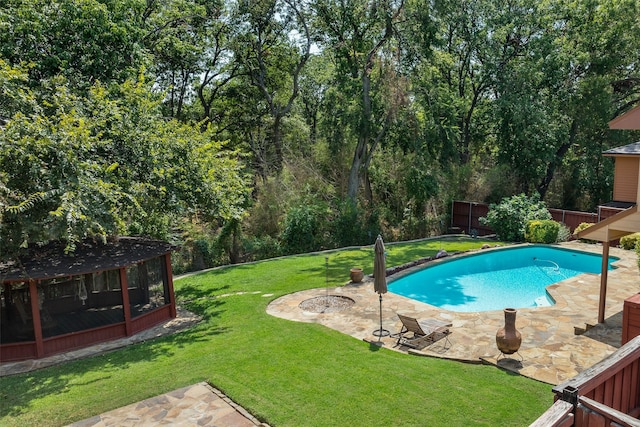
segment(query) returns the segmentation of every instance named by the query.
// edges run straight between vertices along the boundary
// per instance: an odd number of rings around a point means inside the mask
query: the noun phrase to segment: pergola
[[[63,243],[55,242],[30,250],[28,254],[0,265],[0,277],[2,284],[0,291],[0,362],[47,357],[54,354],[132,335],[166,320],[176,317],[176,309],[172,278],[171,253],[176,248],[167,242],[138,238],[122,237],[104,244],[90,239],[79,243],[74,254],[65,254]]]
[[[614,200],[634,204],[633,206],[578,233],[577,237],[602,242],[603,248],[598,323],[604,322],[607,285],[609,248],[610,242],[633,233],[640,232],[640,213],[636,202],[640,199],[640,142],[635,143],[605,151],[603,155],[615,158],[616,164],[614,183]],[[609,122],[609,128],[614,129],[640,130],[640,105]]]
[[[638,212],[638,206],[636,205],[587,228],[577,234],[577,238],[583,238],[598,241],[602,243],[602,264],[598,316],[598,323],[603,323],[605,318],[605,309],[607,285],[608,273],[608,263],[610,242],[618,239],[626,235],[640,231],[640,212]]]

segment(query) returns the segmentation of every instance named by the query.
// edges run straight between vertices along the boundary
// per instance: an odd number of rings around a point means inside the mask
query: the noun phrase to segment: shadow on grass
[[[202,316],[202,321],[184,330],[168,335],[133,344],[101,354],[67,362],[62,364],[22,374],[4,377],[0,380],[0,418],[6,416],[18,416],[32,410],[33,402],[52,394],[63,395],[75,387],[87,385],[111,379],[115,372],[126,370],[134,365],[174,356],[177,349],[184,349],[196,344],[210,341],[211,337],[229,332],[228,328],[216,326],[214,319],[223,313],[224,301],[207,298],[212,290],[203,291],[193,286],[188,286],[181,289],[181,297],[189,301],[184,307]],[[216,290],[225,290],[225,286]]]
[[[0,417],[9,416],[18,416],[33,410],[33,402],[52,394],[61,395],[68,393],[71,389],[111,379],[116,372],[126,370],[134,365],[174,356],[176,349],[183,349],[198,343],[209,341],[211,335],[218,335],[227,332],[227,328],[219,328],[201,323],[181,332],[140,343],[134,344],[98,355],[27,373],[2,378],[0,385]]]
[[[220,286],[212,289],[208,289],[201,286],[188,283],[176,288],[176,296],[178,304],[188,310],[202,317],[205,322],[220,314],[220,309],[225,302],[220,299],[218,294],[225,290],[230,289],[229,285]]]
[[[372,352],[379,352],[382,347],[383,349],[384,343],[380,341],[372,341],[370,342],[369,343],[369,350]]]

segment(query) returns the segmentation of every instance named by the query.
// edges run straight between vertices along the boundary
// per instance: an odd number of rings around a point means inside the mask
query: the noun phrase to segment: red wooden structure
[[[116,241],[105,244],[89,241],[81,242],[73,255],[64,254],[62,245],[55,243],[35,250],[20,259],[0,264],[0,277],[2,284],[0,291],[0,362],[40,358],[106,341],[129,336],[176,316],[176,309],[172,278],[171,253],[175,248],[168,243],[138,238],[121,238]]]
[[[624,302],[623,309],[623,315],[622,336],[621,343],[624,345],[633,338],[640,335],[640,293],[627,298]]]
[[[579,427],[640,426],[640,350],[640,336],[630,341],[604,360],[582,372],[573,378],[553,388],[555,395],[555,404],[534,422],[530,427],[562,427],[575,426]]]

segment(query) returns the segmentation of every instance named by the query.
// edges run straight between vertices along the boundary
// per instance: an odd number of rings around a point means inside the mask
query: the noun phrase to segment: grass
[[[488,366],[417,357],[374,346],[319,325],[293,322],[269,316],[264,312],[269,301],[287,293],[312,288],[337,285],[348,282],[349,267],[362,267],[367,274],[373,270],[373,247],[304,255],[220,269],[175,280],[179,304],[205,317],[201,324],[181,333],[125,348],[121,350],[29,373],[0,379],[0,426],[63,425],[166,392],[202,381],[208,381],[262,420],[274,426],[378,425],[527,426],[552,404],[551,386]],[[477,248],[486,242],[479,239],[450,239],[387,245],[387,265],[397,265],[444,250],[449,252]]]

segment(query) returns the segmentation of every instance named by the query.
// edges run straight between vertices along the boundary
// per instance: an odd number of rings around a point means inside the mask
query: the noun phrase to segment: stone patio
[[[547,290],[556,302],[554,306],[518,309],[516,326],[523,336],[519,357],[502,357],[495,343],[495,332],[505,324],[503,311],[471,313],[452,312],[391,293],[383,294],[383,327],[393,333],[399,331],[401,324],[395,312],[418,318],[434,318],[452,322],[451,347],[445,350],[442,340],[420,350],[395,345],[396,339],[389,337],[377,338],[372,331],[379,329],[379,299],[373,288],[373,278],[367,277],[360,283],[350,283],[343,286],[308,290],[284,296],[272,302],[267,309],[268,314],[295,321],[318,323],[365,341],[378,343],[386,348],[419,355],[451,359],[474,363],[489,363],[537,380],[555,385],[568,379],[614,352],[621,345],[622,310],[625,299],[640,291],[640,284],[636,253],[612,247],[609,255],[621,258],[612,265],[618,268],[609,271],[606,304],[606,321],[602,324],[597,324],[600,278],[600,274],[583,274],[550,286]],[[342,311],[327,313],[316,313],[302,310],[299,306],[303,301],[328,294],[352,298],[356,304]],[[602,246],[569,241],[564,247],[601,254]]]

